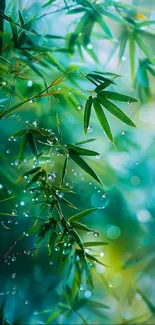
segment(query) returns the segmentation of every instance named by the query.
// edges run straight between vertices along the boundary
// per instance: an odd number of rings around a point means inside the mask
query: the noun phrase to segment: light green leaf
[[[134,34],[132,31],[129,35],[129,49],[130,63],[131,73],[132,83],[134,83],[135,75],[135,52],[136,50]]]
[[[79,220],[84,217],[97,210],[98,209],[100,208],[91,208],[89,209],[88,209],[77,214],[72,216],[67,220],[70,222],[71,222]]]

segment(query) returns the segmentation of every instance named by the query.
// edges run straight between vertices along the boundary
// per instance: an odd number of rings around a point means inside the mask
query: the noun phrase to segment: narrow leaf
[[[87,173],[92,177],[99,183],[102,185],[102,182],[101,181],[97,175],[93,170],[79,155],[71,154],[70,153],[70,158],[79,166]]]
[[[97,210],[99,208],[92,208],[88,209],[77,214],[72,216],[73,217],[70,217],[68,221],[71,222],[79,220],[84,217]]]
[[[106,242],[99,242],[93,241],[95,242],[84,242],[83,245],[85,247],[97,246],[108,245],[108,243]]]
[[[87,133],[87,131],[89,124],[91,112],[91,108],[93,100],[92,96],[90,96],[87,101],[85,106],[84,117],[84,131],[86,135]]]
[[[98,119],[103,129],[108,137],[112,143],[114,142],[111,130],[108,122],[104,112],[100,104],[97,99],[96,97],[93,101],[94,108]]]
[[[132,127],[136,127],[136,126],[129,117],[122,112],[117,106],[108,100],[103,96],[99,94],[98,97],[98,98],[100,102],[111,114],[115,116],[126,124],[132,126]]]
[[[99,153],[94,151],[85,149],[83,148],[77,147],[73,145],[67,145],[67,149],[69,150],[69,154],[81,155],[90,156],[95,156],[99,155]]]
[[[134,102],[138,102],[138,100],[137,99],[127,95],[122,94],[115,92],[109,91],[105,91],[101,93],[101,95],[103,94],[106,98],[116,101],[127,102],[131,103]]]

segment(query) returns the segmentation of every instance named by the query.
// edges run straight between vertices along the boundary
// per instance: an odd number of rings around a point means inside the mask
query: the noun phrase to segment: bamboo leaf
[[[125,50],[128,39],[128,33],[126,30],[120,39],[120,44],[119,53],[118,58],[119,56],[119,62],[121,62],[122,58],[124,55]]]
[[[36,143],[34,138],[32,134],[29,132],[27,136],[27,139],[29,143],[31,150],[33,154],[33,155],[37,156],[38,154]]]
[[[94,230],[85,225],[78,222],[71,222],[72,226],[73,227],[79,230],[86,231],[87,232],[94,233]]]
[[[127,95],[122,94],[115,92],[109,91],[105,91],[100,93],[102,96],[102,94],[107,98],[115,101],[128,102],[126,103],[138,102],[138,100],[137,99]]]
[[[88,209],[77,214],[72,216],[67,220],[70,222],[71,222],[79,220],[84,217],[97,210],[98,209],[100,208],[91,208],[89,209]]]
[[[98,260],[98,259],[91,255],[87,253],[85,253],[87,258],[90,260],[92,260],[92,261],[102,265],[103,266],[108,266],[106,265]]]
[[[86,136],[87,132],[87,131],[89,124],[91,112],[91,109],[93,100],[92,96],[90,96],[87,101],[85,106],[84,117],[84,130]]]
[[[149,48],[145,43],[141,37],[136,33],[135,34],[135,38],[138,45],[145,54],[148,59],[149,59],[150,63],[153,63],[151,64],[155,65],[155,59],[151,52],[150,52]]]
[[[27,133],[25,133],[21,141],[19,154],[18,161],[19,159],[18,167],[20,165],[24,158],[24,155],[27,143]]]
[[[98,97],[98,98],[100,102],[111,114],[115,116],[123,122],[128,125],[133,126],[131,127],[136,127],[136,126],[129,117],[122,112],[117,106],[105,98],[106,97],[99,94]]]
[[[129,35],[129,49],[130,63],[131,73],[132,83],[134,83],[135,75],[135,49],[136,51],[135,45],[135,41],[134,34],[132,31]]]
[[[83,245],[85,247],[89,247],[94,246],[92,247],[97,246],[108,245],[108,243],[106,242],[99,242],[93,241],[95,242],[84,242]]]
[[[110,309],[110,307],[102,303],[90,300],[87,300],[87,305],[91,306],[92,307],[97,308]]]
[[[95,156],[99,155],[99,153],[94,151],[85,149],[83,148],[77,147],[73,145],[67,145],[67,149],[69,150],[69,154],[81,155],[90,156]]]
[[[63,167],[62,173],[61,186],[63,184],[66,172],[68,159],[68,156],[66,155]]]
[[[112,143],[114,142],[111,130],[108,122],[104,112],[100,104],[97,99],[96,97],[93,101],[94,108],[98,119],[102,127],[109,139]]]
[[[79,155],[71,154],[70,153],[70,158],[79,166],[87,173],[92,177],[99,183],[102,185],[102,182],[101,181],[97,175],[93,170]]]

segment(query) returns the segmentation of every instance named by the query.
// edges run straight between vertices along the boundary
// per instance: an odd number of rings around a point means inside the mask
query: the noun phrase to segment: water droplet
[[[89,133],[92,132],[93,128],[92,130],[92,126],[88,126],[87,130]]]
[[[16,273],[13,273],[12,276],[12,278],[16,278]]]
[[[80,291],[84,291],[84,287],[81,283],[80,286]]]
[[[127,58],[124,56],[122,56],[122,61],[126,61]]]
[[[16,294],[16,291],[12,291],[12,295]]]
[[[87,48],[89,49],[93,49],[93,45],[91,44],[87,44]]]
[[[0,189],[4,188],[3,187],[2,183],[1,185],[0,183]]]
[[[11,224],[12,222],[13,221],[9,219],[8,222],[8,224]]]
[[[104,252],[101,252],[100,255],[100,257],[104,257]]]
[[[124,130],[120,133],[124,136],[126,135],[126,131]]]
[[[138,162],[137,160],[136,165],[139,166],[140,164],[139,160]]]
[[[17,210],[15,209],[13,209],[12,212],[13,215],[16,215],[17,214]]]
[[[25,304],[28,305],[29,303],[28,299],[27,301],[26,299]]]
[[[78,104],[77,108],[78,110],[82,110],[83,108],[83,106],[79,104]]]
[[[86,290],[84,296],[85,294],[85,298],[90,298],[92,296],[92,292],[90,290]]]
[[[11,152],[10,148],[9,150],[8,148],[6,151],[7,154],[10,154]]]
[[[54,251],[60,251],[60,247],[58,246],[57,245],[54,249],[56,250]]]
[[[105,192],[102,196],[103,199],[106,199],[107,198],[107,194]]]
[[[24,206],[25,204],[24,200],[23,202],[22,200],[20,203],[21,206]]]
[[[34,100],[32,99],[28,101],[30,102],[28,103],[33,104],[34,102]]]
[[[39,120],[34,120],[32,124],[35,128],[36,127],[39,125]]]
[[[9,191],[8,189],[8,194],[11,194],[12,192],[11,188]]]
[[[102,156],[100,154],[96,156],[96,159],[99,159],[97,160],[101,159]]]
[[[0,83],[4,86],[7,85],[7,84],[6,80],[4,80]]]
[[[95,237],[99,237],[99,233],[98,232],[94,232],[93,235]]]
[[[30,79],[27,83],[28,87],[32,87],[33,83]]]

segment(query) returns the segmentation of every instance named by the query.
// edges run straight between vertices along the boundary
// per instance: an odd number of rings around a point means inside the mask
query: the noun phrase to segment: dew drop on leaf
[[[16,278],[16,273],[13,273],[12,276],[12,278]]]
[[[93,235],[95,237],[99,237],[99,233],[98,232],[94,232]]]
[[[124,130],[121,132],[122,136],[125,136],[126,135],[126,131]]]
[[[83,106],[79,104],[77,107],[78,110],[82,110],[83,108]]]

